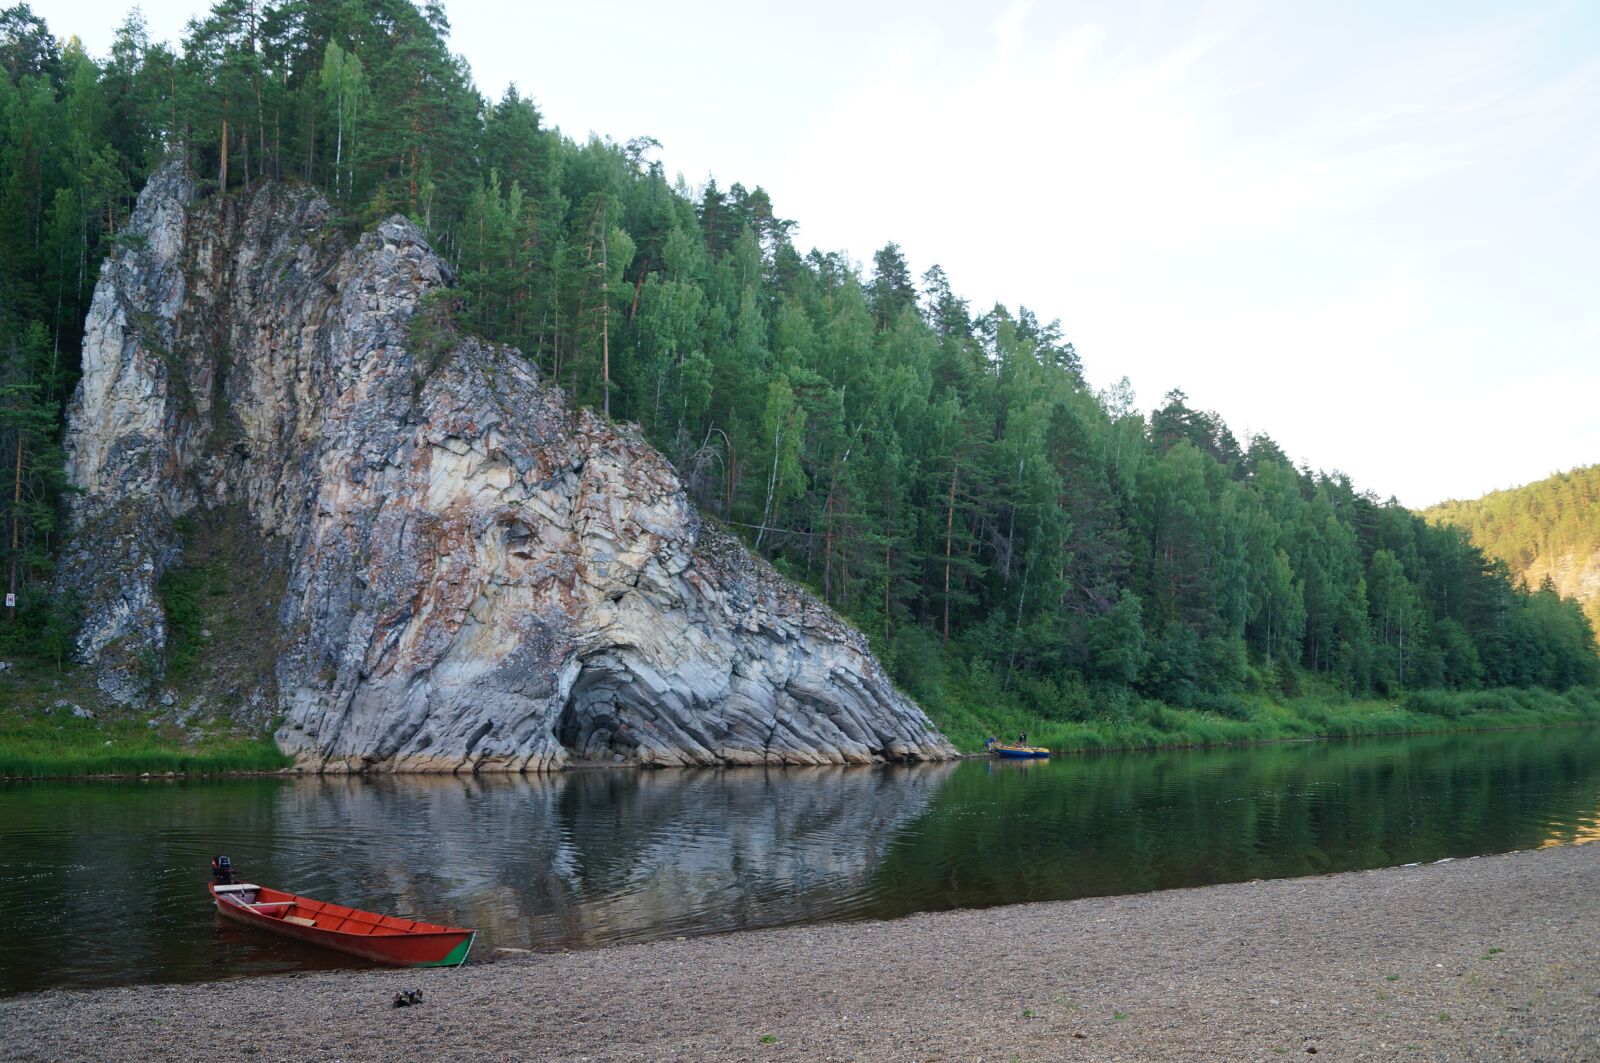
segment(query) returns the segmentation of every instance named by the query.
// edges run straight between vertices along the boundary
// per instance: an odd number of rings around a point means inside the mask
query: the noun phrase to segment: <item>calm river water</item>
[[[1311,874],[1600,840],[1600,730],[1591,728],[1269,746],[1244,749],[1061,757],[1027,766],[972,761],[912,768],[689,771],[581,771],[545,778],[265,779],[0,785],[0,994],[58,986],[194,980],[363,963],[218,922],[203,891],[211,855],[227,852],[248,879],[343,903],[480,929],[478,958],[496,947],[573,948],[804,922],[897,917],[908,913]]]

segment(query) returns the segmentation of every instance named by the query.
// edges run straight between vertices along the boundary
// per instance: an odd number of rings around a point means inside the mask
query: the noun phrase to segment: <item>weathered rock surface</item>
[[[409,222],[396,216],[353,243],[331,226],[327,205],[310,191],[265,184],[246,194],[200,200],[178,167],[164,168],[143,192],[125,244],[103,270],[86,327],[84,375],[68,421],[69,477],[80,490],[60,581],[78,594],[86,616],[77,648],[109,694],[128,703],[147,700],[160,678],[167,631],[156,585],[183,550],[175,522],[194,511],[237,512],[263,544],[261,564],[286,568],[286,592],[275,608],[279,653],[270,698],[286,720],[276,738],[308,770],[506,771],[555,769],[574,757],[664,764],[865,762],[878,759],[943,759],[954,752],[915,705],[896,691],[855,630],[698,517],[671,466],[632,430],[570,407],[517,352],[458,337],[420,352],[411,325],[424,296],[451,283],[450,271]]]

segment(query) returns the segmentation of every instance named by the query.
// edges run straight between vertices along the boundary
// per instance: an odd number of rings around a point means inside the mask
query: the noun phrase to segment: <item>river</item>
[[[250,880],[342,903],[479,929],[478,959],[500,945],[545,951],[809,922],[895,917],[920,912],[1333,872],[1600,840],[1600,728],[1582,728],[1064,757],[1030,764],[977,761],[915,767],[635,771],[585,770],[545,777],[266,778],[0,784],[0,995],[64,986],[190,981],[365,963],[218,921],[204,891],[210,856],[226,852]]]

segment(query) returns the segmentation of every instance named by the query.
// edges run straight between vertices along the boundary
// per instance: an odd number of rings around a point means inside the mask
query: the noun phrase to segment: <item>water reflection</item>
[[[1600,729],[1517,733],[895,768],[575,772],[551,777],[258,779],[183,783],[22,784],[0,787],[0,993],[64,984],[191,980],[361,962],[215,921],[202,891],[209,856],[226,851],[252,879],[347,903],[481,929],[480,949],[576,947],[734,929],[1093,895],[1342,870],[1600,839]]]
[[[1585,821],[1580,819],[1574,822],[1552,825],[1551,833],[1541,843],[1542,848],[1558,847],[1564,845],[1580,845],[1600,842],[1600,815]],[[1600,793],[1596,793],[1594,800],[1595,807],[1600,810]]]
[[[519,947],[577,946],[799,921],[820,908],[830,911],[862,890],[896,831],[919,815],[954,765],[925,765],[906,769],[828,768],[805,770],[583,771],[541,778],[343,779],[304,780],[280,790],[272,845],[235,848],[234,861],[258,879],[292,883],[306,893],[479,928],[489,943]]]
[[[1359,869],[1584,841],[1593,833],[1600,804],[1600,730],[1586,728],[1167,752],[1162,754],[1061,757],[1026,767],[996,764],[983,774],[958,773],[915,829],[898,839],[880,873],[874,914],[890,916],[925,910],[1110,894]]]
[[[348,904],[480,929],[479,948],[579,946],[842,916],[864,891],[883,852],[902,827],[921,813],[954,764],[896,768],[824,768],[803,770],[587,771],[544,777],[322,778],[179,784],[46,784],[5,790],[10,820],[0,832],[0,991],[15,991],[55,984],[196,979],[318,966],[361,966],[362,962],[215,922],[202,889],[210,855],[226,851],[249,879]],[[40,948],[50,957],[45,968],[24,960]]]

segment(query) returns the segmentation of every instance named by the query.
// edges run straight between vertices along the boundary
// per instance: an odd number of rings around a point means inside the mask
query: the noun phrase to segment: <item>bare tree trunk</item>
[[[219,192],[225,195],[228,181],[228,147],[229,135],[228,120],[224,116],[222,123],[220,164],[220,183]],[[226,98],[224,98],[224,108],[226,108]]]
[[[266,158],[263,113],[261,103],[261,89],[258,74],[254,84],[257,108],[256,114],[258,150],[257,157],[257,178],[265,178],[265,164]]]
[[[831,604],[831,557],[834,533],[833,521],[834,501],[834,478],[830,478],[830,485],[825,507],[825,544],[823,573],[824,601]]]
[[[885,619],[884,628],[885,640],[889,638],[892,632],[891,609],[892,565],[892,556],[890,543],[886,540],[885,547],[884,614]]]
[[[606,235],[602,218],[605,207],[605,200],[603,196],[597,199],[595,213],[591,221],[586,248],[586,264],[592,264],[596,232],[598,228],[602,255],[602,303],[600,309],[602,316],[602,363],[603,407],[605,414],[609,418],[609,368],[608,327],[609,309]],[[585,307],[581,299],[577,322],[580,330],[585,319]],[[572,393],[575,399],[577,394],[577,366],[574,360]],[[581,344],[581,338],[575,335],[575,344]],[[587,294],[587,277],[584,286],[584,294]]]
[[[602,363],[603,411],[606,418],[610,419],[609,347],[608,340],[609,306],[609,286],[607,236],[603,222],[600,235],[602,256]]]
[[[334,176],[334,190],[336,195],[340,194],[341,170],[342,160],[343,116],[343,81],[342,76],[339,82],[339,93],[336,99],[336,112],[337,116],[336,131],[336,154]]]
[[[779,425],[775,430],[773,460],[767,487],[766,499],[763,510],[760,526],[754,548],[759,551],[767,529],[766,525],[772,509],[781,451],[781,445],[784,432],[784,425]]]
[[[943,619],[942,642],[948,644],[950,630],[950,598],[953,532],[953,516],[959,470],[959,460],[953,467],[952,476],[947,505],[947,529],[945,549]]]
[[[317,138],[316,107],[311,107],[307,117],[308,132],[306,142],[306,150],[304,176],[308,184],[313,181],[315,170],[315,157]]]
[[[1019,599],[1011,651],[1005,679],[1002,685],[1003,689],[1009,689],[1009,681],[1014,668],[1020,642],[1021,627],[1028,584],[1031,573],[1032,554],[1031,551],[1026,562]]]
[[[176,74],[176,66],[174,66],[169,75],[171,114],[171,123],[170,136],[179,137],[177,113]],[[185,178],[188,174],[188,161],[187,150],[188,146],[187,127],[182,135],[182,146]]]
[[[420,127],[420,118],[414,109],[410,123],[410,130],[412,137],[409,168],[409,188],[410,208],[413,213],[417,210]],[[413,99],[414,108],[421,93],[422,73],[419,68],[414,88]]]
[[[552,334],[552,348],[551,383],[559,387],[559,376],[561,365],[559,302],[559,291],[553,283],[552,288],[552,311],[553,315]]]
[[[20,543],[20,503],[23,462],[23,434],[20,426],[17,430],[17,441],[12,516],[11,557],[9,581],[10,595],[7,616],[9,622],[15,622],[15,595],[17,591],[17,566]]]

